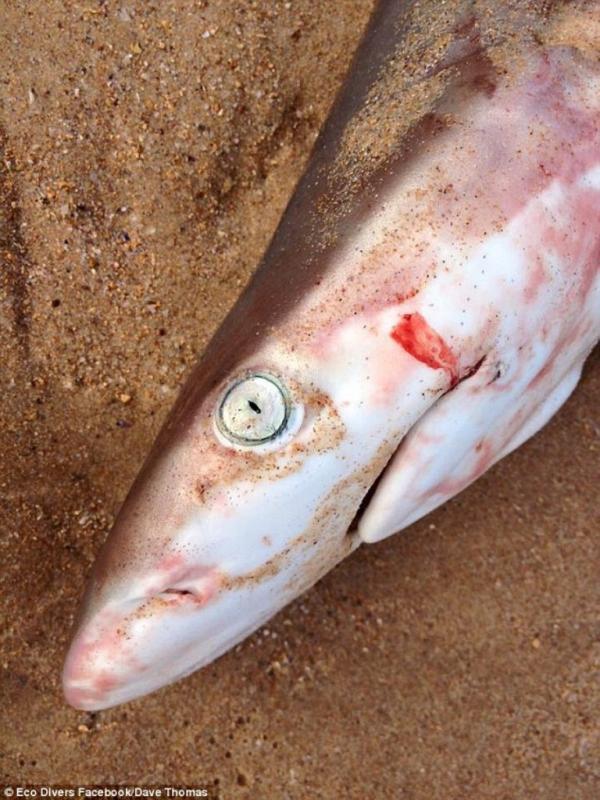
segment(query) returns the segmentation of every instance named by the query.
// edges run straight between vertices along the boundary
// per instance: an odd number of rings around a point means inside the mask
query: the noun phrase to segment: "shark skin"
[[[569,3],[534,13],[523,3],[527,19],[508,20],[494,41],[486,40],[479,16],[494,4],[463,2],[422,70],[394,78],[394,68],[415,30],[416,3],[380,2],[334,108],[260,267],[193,372],[126,501],[92,571],[65,664],[63,680],[66,700],[77,708],[95,710],[117,705],[162,687],[213,661],[312,585],[363,542],[374,542],[402,529],[460,491],[543,426],[573,391],[600,329],[600,3]],[[376,103],[393,99],[400,84],[406,92],[433,87],[426,102],[412,107],[413,119],[388,135],[388,149],[374,165],[351,149],[365,119],[378,119]],[[246,433],[269,415],[276,431],[249,443]],[[242,436],[222,421],[243,418]]]

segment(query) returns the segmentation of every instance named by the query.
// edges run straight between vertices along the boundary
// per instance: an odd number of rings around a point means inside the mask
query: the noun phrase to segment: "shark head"
[[[205,665],[238,642],[320,578],[357,546],[359,539],[354,521],[364,498],[396,446],[400,431],[390,432],[390,408],[373,378],[381,343],[375,329],[366,337],[360,319],[335,333],[335,342],[310,348],[268,343],[231,371],[193,403],[184,398],[161,434],[147,463],[126,500],[93,569],[64,669],[64,692],[73,706],[87,710],[109,707],[152,691]],[[388,357],[398,357],[396,344],[387,336]],[[418,363],[405,358],[405,370],[419,370]]]

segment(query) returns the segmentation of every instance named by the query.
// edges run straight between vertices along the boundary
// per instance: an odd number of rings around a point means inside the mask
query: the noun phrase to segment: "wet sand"
[[[271,236],[343,74],[372,4],[358,0],[271,2],[36,2],[6,2],[0,11],[0,254],[0,350],[2,361],[0,408],[1,648],[0,783],[166,783],[210,786],[225,798],[351,798],[592,800],[600,796],[600,552],[597,493],[600,373],[598,353],[592,357],[576,393],[546,429],[447,505],[393,539],[361,549],[266,627],[204,671],[145,699],[94,715],[69,709],[62,701],[59,678],[70,625],[90,564],[188,369],[241,290]]]

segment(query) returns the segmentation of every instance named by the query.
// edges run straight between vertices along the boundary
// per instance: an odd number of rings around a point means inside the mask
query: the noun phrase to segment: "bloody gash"
[[[545,424],[574,389],[600,326],[600,3],[475,0],[383,0],[378,4],[345,82],[267,252],[252,281],[215,336],[177,401],[95,564],[64,669],[67,701],[82,709],[100,709],[136,698],[200,668],[240,641],[315,582],[362,542],[375,542],[407,526],[460,491]]]

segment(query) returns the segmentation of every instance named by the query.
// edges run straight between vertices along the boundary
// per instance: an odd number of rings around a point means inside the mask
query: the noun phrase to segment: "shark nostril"
[[[192,603],[201,604],[203,600],[202,593],[189,589],[172,587],[166,589],[154,596],[157,600],[162,600],[170,605],[177,603],[194,602]]]
[[[210,597],[209,593],[200,589],[195,589],[170,587],[155,595],[153,599],[157,599],[165,601],[170,605],[181,603],[186,604],[192,603],[192,605],[203,606]]]
[[[164,606],[172,607],[181,605],[186,607],[203,606],[215,596],[221,587],[222,575],[216,568],[198,564],[182,565],[177,569],[169,569],[170,574],[156,575],[152,581],[146,584],[142,597],[146,609],[150,604],[155,603],[157,608]]]

